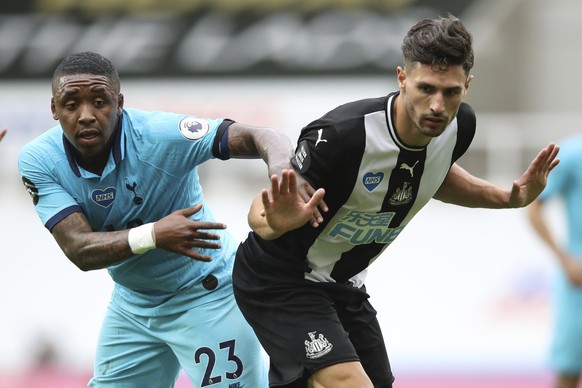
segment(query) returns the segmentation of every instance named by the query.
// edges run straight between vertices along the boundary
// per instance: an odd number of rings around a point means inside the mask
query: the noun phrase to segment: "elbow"
[[[87,272],[96,269],[91,266],[84,260],[78,257],[72,257],[68,256],[68,259],[80,270],[84,272]]]
[[[87,265],[80,263],[76,263],[74,264],[78,267],[77,268],[84,272],[88,272],[97,269]]]
[[[64,253],[71,263],[73,263],[80,271],[86,272],[97,269],[88,258],[84,257],[83,255],[78,252],[69,252],[65,251]]]

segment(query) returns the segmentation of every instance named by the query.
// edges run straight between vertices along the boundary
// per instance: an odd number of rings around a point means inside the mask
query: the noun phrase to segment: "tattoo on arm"
[[[269,171],[269,176],[273,174],[278,174],[284,169],[292,168],[290,161],[293,155],[293,148],[289,139],[284,133],[268,128],[257,127],[234,123],[229,128],[229,150],[231,157],[242,158],[261,158],[267,163]]]
[[[231,156],[242,158],[256,158],[262,155],[256,147],[255,139],[253,131],[257,132],[261,130],[260,128],[252,128],[248,126],[235,123],[230,126],[228,136],[228,140],[229,152]]]
[[[104,268],[122,261],[133,255],[127,241],[127,230],[110,232],[93,232],[85,216],[82,213],[78,212],[68,216],[54,226],[51,232],[53,236],[65,254],[76,266],[85,271]]]

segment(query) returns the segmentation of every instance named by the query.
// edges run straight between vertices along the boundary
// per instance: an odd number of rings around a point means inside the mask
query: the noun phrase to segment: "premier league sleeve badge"
[[[182,136],[189,140],[198,140],[208,133],[209,128],[209,124],[206,120],[200,119],[193,117],[186,117],[180,121],[179,125],[179,129]]]

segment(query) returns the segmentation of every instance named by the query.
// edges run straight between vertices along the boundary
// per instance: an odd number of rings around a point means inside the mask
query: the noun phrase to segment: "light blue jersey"
[[[552,348],[550,361],[554,370],[567,374],[579,374],[582,370],[582,306],[582,289],[571,284],[563,271],[558,271],[553,293],[554,323]],[[564,200],[567,224],[567,249],[575,257],[582,260],[582,135],[568,139],[560,145],[560,162],[549,176],[546,187],[540,196],[540,200],[544,201],[554,197],[559,197]]]
[[[569,139],[560,145],[560,163],[554,169],[549,176],[546,187],[540,196],[540,200],[546,200],[555,196],[561,196],[564,201],[567,214],[567,226],[568,234],[567,238],[568,250],[575,252],[582,258],[582,135]]]
[[[38,216],[49,230],[64,218],[74,212],[84,212],[94,231],[106,231],[121,230],[156,221],[176,210],[187,208],[204,201],[196,166],[214,157],[228,158],[228,151],[218,135],[221,124],[229,124],[228,120],[206,120],[180,114],[124,109],[121,127],[117,132],[114,146],[101,177],[79,167],[74,159],[71,146],[64,136],[60,126],[54,127],[24,147],[19,158],[19,170],[34,201]],[[219,287],[212,291],[216,300],[230,292],[230,275],[236,247],[233,238],[224,230],[212,230],[221,235],[221,249],[200,250],[201,254],[212,256],[212,262],[202,262],[160,249],[154,249],[107,268],[115,283],[112,301],[128,312],[145,316],[158,316],[182,312],[209,300],[201,300],[202,294],[208,295],[209,291],[200,286],[202,279],[211,273],[218,278]],[[192,219],[197,221],[214,222],[213,216],[206,204]]]

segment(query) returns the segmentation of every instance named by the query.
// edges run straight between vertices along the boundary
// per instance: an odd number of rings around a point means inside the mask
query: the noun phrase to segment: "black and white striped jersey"
[[[341,105],[302,129],[292,164],[299,173],[316,188],[322,187],[326,189],[325,200],[330,210],[324,214],[324,222],[317,229],[308,224],[271,241],[261,241],[260,245],[268,252],[282,252],[307,263],[305,278],[313,281],[363,284],[367,268],[400,233],[408,223],[432,197],[440,186],[452,165],[467,149],[475,134],[476,120],[474,112],[468,104],[461,105],[457,116],[440,136],[432,139],[428,146],[421,148],[412,148],[403,144],[395,131],[393,109],[396,92],[384,97],[367,99]]]

